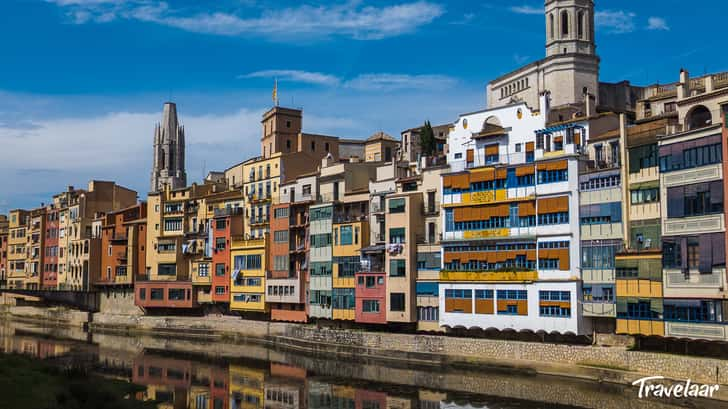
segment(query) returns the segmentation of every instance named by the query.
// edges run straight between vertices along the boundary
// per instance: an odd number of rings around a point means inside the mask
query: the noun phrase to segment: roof
[[[382,131],[380,131],[375,133],[365,140],[368,141],[366,142],[381,140],[385,140],[397,142],[394,138]]]

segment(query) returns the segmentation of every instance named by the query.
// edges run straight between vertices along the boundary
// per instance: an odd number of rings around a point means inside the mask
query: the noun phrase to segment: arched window
[[[270,176],[270,164],[267,164],[266,167],[266,178],[269,178]]]
[[[549,15],[549,36],[552,40],[554,37],[555,30],[554,27],[555,21],[553,13]]]
[[[709,110],[705,106],[699,105],[687,114],[686,121],[690,130],[701,128],[708,126],[712,124],[712,116]]]
[[[565,36],[569,34],[569,16],[567,11],[562,11],[561,16],[561,33],[564,37]]]
[[[584,38],[584,13],[583,11],[579,11],[577,19],[577,34],[580,39]]]

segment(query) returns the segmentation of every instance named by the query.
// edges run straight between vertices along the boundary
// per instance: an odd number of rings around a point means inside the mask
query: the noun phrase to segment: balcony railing
[[[227,208],[215,209],[214,210],[214,217],[225,217],[230,216],[239,215],[243,214],[244,208],[242,207],[225,207]]]
[[[439,200],[434,200],[436,201],[425,203],[423,202],[422,206],[422,210],[424,214],[428,216],[433,215],[437,215],[439,212],[440,207],[440,203]]]

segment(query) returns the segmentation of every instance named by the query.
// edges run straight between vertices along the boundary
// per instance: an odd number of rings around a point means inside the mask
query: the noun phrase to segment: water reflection
[[[669,408],[681,406],[686,402],[639,401],[628,387],[590,382],[547,378],[511,371],[489,371],[484,369],[475,371],[385,366],[375,363],[307,356],[249,345],[179,341],[171,339],[101,335],[69,330],[46,330],[29,324],[0,323],[0,342],[3,352],[13,352],[77,366],[83,364],[97,374],[134,383],[144,388],[132,398],[142,401],[152,401],[164,409],[237,409],[268,408],[275,409],[322,408],[355,409],[516,408]],[[697,407],[721,407],[716,402],[701,402]],[[198,352],[215,349],[224,353],[202,355]]]

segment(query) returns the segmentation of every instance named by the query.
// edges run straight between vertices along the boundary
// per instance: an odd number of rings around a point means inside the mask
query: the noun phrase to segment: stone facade
[[[175,190],[187,186],[187,180],[185,168],[185,134],[184,127],[179,125],[175,103],[168,102],[164,104],[162,122],[155,127],[153,162],[151,178],[150,192],[162,191],[166,185]]]

